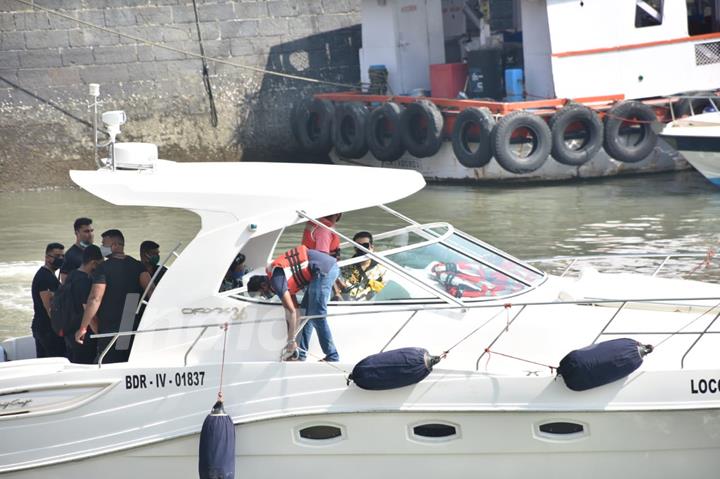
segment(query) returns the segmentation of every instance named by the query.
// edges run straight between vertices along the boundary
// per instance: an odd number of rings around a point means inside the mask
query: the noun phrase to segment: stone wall
[[[130,119],[120,140],[158,143],[161,157],[181,161],[298,160],[297,146],[290,131],[289,114],[294,101],[313,92],[337,88],[278,77],[221,63],[209,62],[210,79],[218,114],[218,127],[211,126],[209,98],[202,81],[202,60],[110,32],[102,31],[12,0],[0,0],[0,191],[70,185],[67,170],[94,168],[92,147],[88,83],[101,84],[101,111],[124,109]],[[238,64],[342,83],[359,82],[358,50],[360,46],[359,0],[287,0],[257,1],[197,0],[201,31],[206,55]],[[192,0],[33,0],[35,4],[116,32],[188,52],[200,53]]]

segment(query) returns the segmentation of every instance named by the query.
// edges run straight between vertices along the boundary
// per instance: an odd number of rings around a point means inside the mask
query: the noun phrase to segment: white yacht
[[[574,262],[550,275],[442,222],[419,224],[386,206],[421,189],[425,182],[418,172],[329,165],[226,163],[183,163],[145,159],[91,171],[71,171],[72,180],[87,191],[115,205],[137,205],[187,209],[201,216],[201,229],[192,242],[173,253],[169,269],[149,300],[138,331],[115,335],[120,339],[135,335],[128,363],[78,365],[61,358],[34,359],[22,338],[3,343],[10,360],[0,364],[0,474],[15,478],[82,477],[197,477],[199,431],[220,386],[221,366],[226,411],[233,417],[237,439],[235,454],[238,476],[254,478],[319,478],[339,474],[348,479],[375,477],[462,477],[605,478],[714,478],[720,464],[720,324],[720,285],[662,277],[665,265],[676,257],[647,258],[637,273],[601,273]],[[376,234],[375,259],[385,267],[384,288],[369,301],[332,301],[327,318],[340,354],[340,363],[319,362],[319,345],[312,343],[308,362],[283,362],[279,359],[287,338],[283,308],[277,300],[249,296],[244,288],[218,292],[228,266],[240,250],[257,275],[280,250],[276,245],[286,227],[338,212],[349,212],[378,206],[405,226]],[[570,390],[553,369],[569,351],[614,338],[630,338],[656,346],[639,369],[623,379],[581,392]],[[422,347],[434,354],[449,353],[424,380],[414,385],[383,391],[368,391],[346,381],[355,364],[369,355],[408,346]],[[484,273],[482,295],[450,294],[447,281],[438,281],[437,263],[462,265]],[[348,194],[347,184],[373,185],[373,195]],[[342,267],[366,259],[343,254]],[[118,157],[138,148],[115,145]],[[345,238],[344,252],[356,247]]]
[[[720,187],[720,111],[715,111],[700,113],[676,120],[666,125],[660,136],[674,148],[696,169],[715,185]]]

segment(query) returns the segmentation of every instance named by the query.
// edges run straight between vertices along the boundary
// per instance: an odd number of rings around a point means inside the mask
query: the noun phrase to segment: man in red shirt
[[[339,255],[339,250],[340,240],[338,235],[310,221],[308,221],[305,227],[302,240],[302,244],[309,249],[320,251],[330,255],[337,259]],[[318,221],[332,229],[340,219],[343,214],[339,213],[320,218]]]

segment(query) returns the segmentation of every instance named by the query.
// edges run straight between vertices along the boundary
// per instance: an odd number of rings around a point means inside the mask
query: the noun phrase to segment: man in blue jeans
[[[335,362],[340,359],[333,341],[331,332],[326,318],[327,312],[327,305],[331,297],[333,286],[339,275],[339,270],[336,260],[331,257],[332,265],[327,273],[318,272],[306,290],[303,302],[306,307],[306,316],[324,316],[316,319],[310,319],[298,335],[299,355],[300,360],[305,360],[313,329],[317,332],[319,342],[325,356],[323,360]],[[313,250],[309,250],[309,254],[318,253]]]
[[[271,289],[280,299],[285,310],[288,333],[288,342],[282,353],[282,360],[305,360],[313,328],[317,331],[320,344],[325,356],[324,361],[338,361],[339,359],[326,318],[322,317],[310,320],[297,338],[300,348],[298,350],[295,338],[299,317],[296,293],[305,288],[305,296],[303,300],[307,315],[325,316],[333,285],[339,274],[339,270],[335,258],[326,254],[301,245],[284,253],[274,260],[267,268],[267,277],[255,276],[248,281],[248,292],[252,293]]]

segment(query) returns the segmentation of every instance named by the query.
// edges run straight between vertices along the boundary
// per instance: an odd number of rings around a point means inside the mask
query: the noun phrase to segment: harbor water
[[[431,185],[415,195],[390,206],[420,222],[447,221],[459,228],[522,259],[562,255],[585,255],[601,253],[633,253],[681,251],[704,252],[717,247],[720,240],[720,192],[695,171],[677,173],[538,185],[469,186],[455,185]],[[126,235],[126,251],[137,258],[139,243],[148,238],[160,243],[163,258],[178,242],[185,246],[199,230],[199,218],[191,212],[156,208],[116,207],[79,190],[48,190],[0,194],[0,339],[29,334],[32,311],[30,287],[33,276],[42,263],[45,245],[58,240],[68,248],[74,241],[72,223],[76,217],[87,216],[93,219],[97,243],[102,230],[119,227]],[[348,236],[359,230],[379,232],[398,225],[397,221],[377,209],[344,215],[337,227]],[[372,185],[348,185],[347,195],[373,195]],[[689,260],[684,264],[676,265],[676,274],[682,275],[694,268],[699,260]],[[291,246],[292,235],[284,235],[282,246]]]

